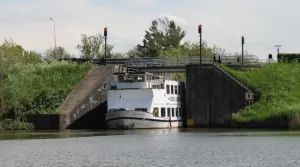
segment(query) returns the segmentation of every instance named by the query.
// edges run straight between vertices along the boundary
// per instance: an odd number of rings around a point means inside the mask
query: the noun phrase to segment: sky
[[[300,46],[298,41],[300,37],[300,12],[298,12],[300,4],[300,0],[206,0],[93,0],[0,0],[0,40],[11,39],[28,50],[34,50],[42,53],[49,48],[54,47],[54,24],[50,17],[55,20],[56,40],[58,46],[63,46],[72,54],[79,55],[78,51],[75,47],[80,43],[81,34],[93,35],[99,33],[103,33],[104,26],[108,28],[108,43],[114,46],[114,52],[125,52],[132,48],[137,44],[142,44],[142,39],[152,20],[162,17],[167,17],[173,20],[185,30],[187,34],[183,41],[199,42],[199,37],[197,29],[200,23],[203,28],[202,39],[206,41],[210,46],[216,45],[224,49],[228,52],[241,52],[241,36],[245,36],[245,42],[244,49],[262,59],[266,59],[269,53],[275,55],[277,51],[274,45],[281,45],[280,52],[299,52]]]

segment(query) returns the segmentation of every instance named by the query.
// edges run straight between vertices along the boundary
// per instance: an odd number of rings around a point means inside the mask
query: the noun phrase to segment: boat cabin
[[[148,89],[153,88],[160,89],[164,89],[164,81],[169,78],[162,76],[158,76],[151,73],[145,72],[141,73],[116,73],[113,75],[114,79],[111,83],[111,89]]]

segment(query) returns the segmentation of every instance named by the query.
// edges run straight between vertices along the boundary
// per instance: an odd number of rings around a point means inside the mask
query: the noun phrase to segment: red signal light
[[[107,37],[107,28],[105,26],[104,31],[104,36]]]
[[[202,32],[202,25],[198,25],[198,33],[201,34]]]

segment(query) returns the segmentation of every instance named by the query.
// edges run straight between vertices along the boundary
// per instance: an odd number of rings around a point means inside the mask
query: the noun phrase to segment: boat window
[[[178,108],[176,108],[176,117],[178,117]]]
[[[179,84],[178,89],[178,95],[180,95],[181,94],[180,89],[181,86]]]
[[[152,88],[155,89],[160,89],[161,87],[161,85],[152,85]]]
[[[145,76],[141,75],[123,75],[119,76],[118,80],[120,81],[118,82],[145,82]]]
[[[170,117],[170,115],[171,109],[169,108],[167,108],[167,116]]]
[[[179,109],[179,114],[181,118],[182,116],[182,111],[180,107]]]
[[[161,108],[161,117],[166,117],[166,115],[165,108]]]
[[[172,117],[176,116],[175,115],[174,112],[174,108],[172,108]]]
[[[178,94],[177,85],[175,85],[174,88],[174,93],[177,94]]]
[[[164,89],[164,84],[162,82],[161,87],[161,89]]]
[[[175,93],[173,91],[173,85],[171,85],[171,94]]]
[[[152,79],[153,80],[157,80],[161,79],[157,76],[152,76],[151,80]]]
[[[170,94],[170,85],[166,85],[166,88],[167,94]]]
[[[153,116],[155,117],[159,117],[159,112],[157,107],[156,106],[153,110]]]

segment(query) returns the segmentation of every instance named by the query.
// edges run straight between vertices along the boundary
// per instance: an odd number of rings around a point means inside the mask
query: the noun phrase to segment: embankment
[[[259,98],[255,99],[257,100],[250,108],[248,107],[243,108],[240,112],[233,114],[233,121],[238,122],[235,124],[242,124],[244,127],[248,124],[256,125],[253,123],[264,125],[265,123],[265,126],[273,124],[274,125],[270,127],[295,128],[300,128],[300,68],[300,63],[275,63],[263,68],[247,71],[239,71],[231,69],[222,65],[221,67],[229,73],[241,81],[247,86],[256,92]]]
[[[46,117],[43,119],[48,120],[46,124],[56,121],[48,121],[51,120],[56,120],[55,116],[49,116],[58,114],[57,109],[67,96],[91,68],[92,64],[83,64],[60,62],[52,62],[54,63],[20,64],[15,64],[8,67],[10,68],[3,69],[4,76],[2,81],[4,100],[4,106],[1,107],[3,115],[2,119],[6,122],[5,120],[18,120],[14,124],[18,125],[18,122],[40,122],[37,118]],[[6,127],[11,127],[6,123],[5,123]],[[35,117],[31,115],[40,115]],[[19,127],[12,126],[16,129]],[[29,119],[23,119],[27,117]],[[20,129],[24,129],[22,126]]]

